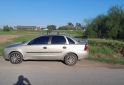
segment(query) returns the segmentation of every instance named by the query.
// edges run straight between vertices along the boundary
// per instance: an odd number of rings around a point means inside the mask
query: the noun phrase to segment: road
[[[76,65],[74,66],[68,66],[58,61],[24,61],[20,64],[12,64],[8,61],[5,61],[1,56],[0,58],[0,85],[123,85],[124,83],[124,66],[122,65],[113,65],[101,63],[85,60],[78,61]]]

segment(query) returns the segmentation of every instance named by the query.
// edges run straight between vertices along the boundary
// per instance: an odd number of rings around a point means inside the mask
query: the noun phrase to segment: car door
[[[28,46],[27,44],[25,51],[26,49],[25,53],[26,51],[25,55],[26,53],[25,57],[26,55],[25,59],[47,59],[48,57],[48,48],[49,44],[48,46],[49,38],[49,36],[41,36],[39,37],[38,37],[28,43]]]
[[[56,36],[52,36],[50,45],[49,46],[49,58],[57,60],[59,60],[63,59],[64,54],[66,54],[67,53],[69,49],[69,45],[68,45],[64,36],[58,35],[54,35]]]

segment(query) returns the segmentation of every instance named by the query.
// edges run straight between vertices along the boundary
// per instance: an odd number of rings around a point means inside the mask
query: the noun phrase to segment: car
[[[71,66],[75,65],[77,61],[82,59],[86,57],[88,57],[89,52],[88,49],[88,41],[86,40],[81,41],[72,36],[68,34],[58,33],[44,33],[46,34],[41,34],[30,40],[26,42],[20,42],[12,44],[9,45],[4,48],[3,53],[3,57],[5,60],[9,60],[12,64],[18,64],[22,62],[24,60],[59,60],[64,61],[64,63],[70,66]]]

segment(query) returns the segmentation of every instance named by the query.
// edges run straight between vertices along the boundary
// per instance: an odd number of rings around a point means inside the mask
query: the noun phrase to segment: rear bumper
[[[89,53],[89,51],[85,51],[81,52],[83,51],[79,51],[77,52],[78,58],[78,60],[80,60],[84,58],[88,57]]]

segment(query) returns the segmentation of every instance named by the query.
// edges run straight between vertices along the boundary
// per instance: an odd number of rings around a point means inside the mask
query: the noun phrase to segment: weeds
[[[124,58],[115,58],[111,59],[101,58],[97,58],[90,57],[86,58],[86,60],[90,60],[94,61],[107,63],[112,64],[120,64],[124,65]]]

